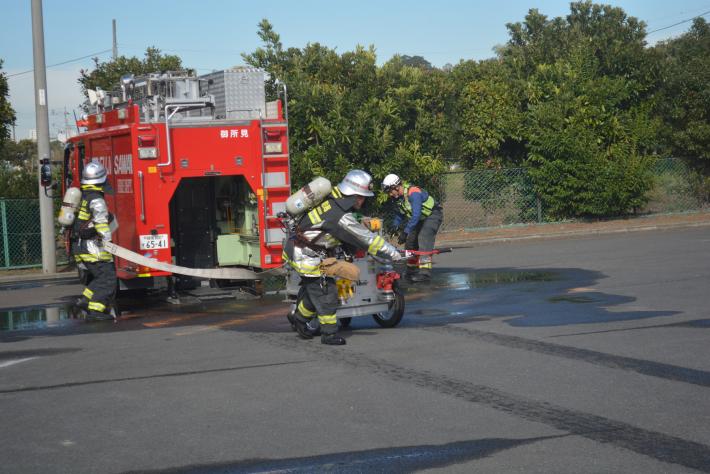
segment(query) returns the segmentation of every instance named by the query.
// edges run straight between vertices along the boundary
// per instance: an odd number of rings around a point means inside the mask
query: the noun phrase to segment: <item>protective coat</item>
[[[369,254],[397,260],[401,257],[397,249],[385,241],[383,237],[372,232],[359,222],[351,212],[356,200],[356,196],[347,196],[342,194],[336,186],[327,200],[300,218],[295,235],[290,235],[284,249],[284,259],[303,277],[319,277],[321,273],[320,264],[338,246],[344,244],[357,248],[366,249]]]

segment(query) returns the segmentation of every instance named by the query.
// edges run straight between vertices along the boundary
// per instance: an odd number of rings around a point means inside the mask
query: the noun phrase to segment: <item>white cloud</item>
[[[78,82],[80,66],[69,69],[47,69],[47,94],[49,113],[50,135],[55,136],[58,130],[63,130],[65,125],[64,110],[65,106],[69,115],[69,125],[74,126],[74,120],[72,111],[77,110],[77,114],[83,99]],[[30,130],[36,128],[36,121],[34,95],[34,77],[32,72],[18,76],[8,78],[9,92],[9,98],[17,117],[16,124],[16,135],[18,139],[27,138]],[[5,70],[8,76],[22,71]]]

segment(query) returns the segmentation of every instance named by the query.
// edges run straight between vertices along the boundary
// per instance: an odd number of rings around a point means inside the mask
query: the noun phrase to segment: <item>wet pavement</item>
[[[608,311],[607,307],[631,302],[633,298],[599,292],[589,288],[602,276],[594,272],[566,268],[518,270],[507,268],[464,271],[460,269],[438,268],[430,282],[417,284],[400,281],[408,303],[406,324],[444,324],[467,321],[473,318],[481,319],[504,318],[507,324],[515,326],[552,326],[619,321],[673,315],[673,312],[653,311],[617,313]],[[124,292],[119,299],[120,315],[113,330],[132,329],[142,326],[149,327],[234,321],[234,317],[246,318],[266,316],[288,312],[284,292],[274,291],[260,298],[237,290],[232,297],[228,291],[217,291],[216,295],[200,296],[198,292],[183,292],[180,305],[166,302],[166,295],[162,292],[132,294]],[[84,324],[96,324],[72,317],[71,308],[75,295],[62,296],[63,305],[24,306],[0,310],[0,331],[11,331],[80,328]],[[523,299],[527,301],[525,315],[514,316]],[[569,303],[589,306],[569,312]],[[507,295],[505,303],[496,299],[496,294],[502,291]],[[46,282],[37,288],[53,286]]]
[[[438,259],[431,284],[405,284],[406,314],[397,329],[383,329],[370,317],[354,318],[350,327],[342,331],[349,344],[339,349],[300,339],[290,329],[282,294],[215,299],[186,294],[183,305],[174,306],[155,293],[123,296],[119,321],[90,323],[71,318],[67,309],[76,288],[47,286],[0,291],[0,371],[1,435],[8,472],[407,472],[429,469],[463,472],[710,472],[710,363],[709,272],[710,242],[702,228],[554,242],[521,243],[463,248]],[[36,304],[18,304],[16,297],[30,291]]]

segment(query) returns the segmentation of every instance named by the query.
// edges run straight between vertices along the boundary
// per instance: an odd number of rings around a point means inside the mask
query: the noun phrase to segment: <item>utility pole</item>
[[[114,19],[112,20],[113,40],[113,45],[112,58],[114,61],[117,59],[118,53],[117,41],[116,20]]]
[[[66,106],[64,106],[64,123],[65,129],[64,127],[65,136],[68,138],[70,136],[71,130],[69,119],[69,114],[67,111]]]
[[[31,0],[34,70],[35,99],[38,157],[41,160],[50,160],[50,146],[46,72],[43,25],[42,0]],[[56,273],[56,247],[54,231],[53,199],[45,194],[46,190],[38,179],[42,257],[43,273]],[[37,166],[41,173],[42,166]]]

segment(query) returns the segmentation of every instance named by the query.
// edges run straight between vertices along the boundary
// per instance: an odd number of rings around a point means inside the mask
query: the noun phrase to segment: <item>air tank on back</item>
[[[72,225],[76,217],[76,213],[80,205],[82,193],[80,189],[75,187],[69,187],[65,193],[57,220],[61,226],[68,227]]]
[[[317,177],[305,186],[290,196],[286,202],[286,210],[293,218],[312,208],[321,202],[329,195],[332,190],[332,186],[329,180],[323,177]]]

